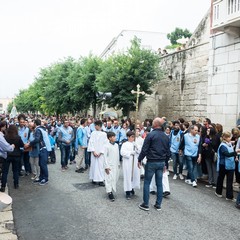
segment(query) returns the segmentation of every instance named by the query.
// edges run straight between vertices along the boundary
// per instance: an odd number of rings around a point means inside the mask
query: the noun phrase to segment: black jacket
[[[20,149],[21,148],[25,147],[24,146],[24,144],[20,136],[18,135],[15,136],[11,138],[7,136],[5,136],[6,141],[10,144],[14,144],[15,146],[14,151],[12,152],[8,152],[7,156],[10,157],[20,157],[22,152]]]
[[[146,155],[148,163],[149,162],[163,162],[169,159],[171,155],[170,151],[170,147],[169,138],[160,128],[156,128],[148,134],[144,141],[144,143],[140,154],[137,161],[141,162],[144,158]]]

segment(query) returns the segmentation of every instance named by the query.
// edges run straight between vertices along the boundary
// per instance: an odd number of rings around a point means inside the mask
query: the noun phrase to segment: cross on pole
[[[138,112],[139,96],[140,94],[143,95],[146,93],[144,91],[140,91],[140,86],[138,83],[137,87],[137,91],[133,90],[131,90],[132,95],[133,94],[136,94],[136,111],[135,115],[136,114],[135,118],[134,131],[136,135],[136,124],[138,116]],[[134,168],[134,156],[133,154],[132,169],[131,179],[133,182]],[[135,151],[135,147],[134,145],[134,149]],[[134,139],[136,136],[135,134],[135,136]]]
[[[143,95],[145,95],[145,92],[144,91],[140,91],[140,86],[138,83],[137,87],[137,91],[133,90],[131,90],[132,95],[133,94],[136,94],[136,115],[135,119],[136,117],[135,122],[135,129],[136,127],[136,121],[138,117],[138,112],[139,98],[140,94]]]

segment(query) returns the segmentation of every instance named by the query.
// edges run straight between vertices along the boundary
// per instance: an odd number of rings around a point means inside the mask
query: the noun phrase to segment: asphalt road
[[[155,200],[155,196],[151,195],[150,204],[150,211],[146,212],[139,209],[138,206],[142,201],[142,190],[136,190],[136,195],[130,200],[126,200],[123,190],[123,178],[120,176],[115,202],[110,202],[107,197],[104,187],[96,186],[91,183],[88,178],[88,172],[84,173],[75,173],[75,165],[70,165],[70,168],[65,172],[61,172],[59,159],[55,165],[49,165],[49,184],[44,186],[34,185],[31,182],[30,177],[24,177],[20,179],[20,188],[16,190],[12,188],[12,181],[9,177],[9,190],[13,200],[13,213],[17,234],[20,240],[81,240],[136,239],[141,240],[154,239],[189,240],[194,239],[221,240],[227,240],[240,239],[240,234],[239,221],[240,211],[234,207],[234,203],[215,197],[213,189],[207,189],[202,182],[195,188],[191,187],[180,180],[172,180],[172,175],[169,176],[170,181],[171,195],[167,198],[163,200],[162,211],[158,212],[153,207]]]

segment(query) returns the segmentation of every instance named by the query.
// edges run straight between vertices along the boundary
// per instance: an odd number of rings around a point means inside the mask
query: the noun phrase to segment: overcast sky
[[[40,68],[44,68],[52,63],[69,56],[76,58],[88,55],[90,52],[96,55],[100,54],[114,37],[115,37],[123,30],[133,30],[150,31],[166,33],[172,32],[176,27],[185,28],[193,32],[210,7],[212,0],[103,0],[14,0],[0,0],[0,27],[1,31],[0,46],[0,78],[1,82],[0,93],[0,98],[7,97],[12,97],[20,91],[18,90],[27,88],[38,74]]]

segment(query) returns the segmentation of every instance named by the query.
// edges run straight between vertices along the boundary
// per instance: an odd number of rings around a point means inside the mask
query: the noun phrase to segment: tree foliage
[[[190,38],[192,34],[187,29],[183,30],[184,29],[178,28],[176,27],[174,31],[170,33],[167,34],[167,37],[170,41],[172,45],[178,44],[177,41],[179,39],[183,37],[188,38],[186,37]]]
[[[122,109],[123,115],[128,116],[129,112],[130,111],[135,109],[136,95],[131,94],[131,90],[136,90],[137,83],[141,85],[141,90],[148,94],[151,94],[151,87],[159,78],[159,63],[160,59],[158,55],[154,53],[149,50],[140,48],[140,39],[134,38],[131,46],[126,53],[114,55],[107,60],[102,64],[102,70],[97,79],[97,86],[101,91],[110,92],[112,93],[112,97],[110,99],[106,99],[106,103],[111,107],[115,107],[117,109]],[[144,101],[145,97],[141,95],[138,102]]]
[[[135,109],[136,95],[131,94],[132,89],[136,90],[137,83],[141,85],[141,91],[145,91],[147,94],[151,94],[151,86],[158,80],[160,75],[159,66],[160,59],[158,54],[146,49],[141,49],[139,39],[135,38],[127,52],[114,55],[104,61],[98,57],[90,55],[86,57],[81,57],[77,60],[69,57],[54,63],[47,67],[40,70],[39,74],[35,79],[28,89],[21,90],[14,101],[19,112],[38,112],[49,114],[62,114],[70,112],[75,113],[80,111],[85,112],[92,106],[95,112],[97,104],[103,100],[97,97],[97,91],[113,93],[111,99],[106,99],[106,103],[111,107],[123,110],[124,115],[128,115],[129,111]],[[140,102],[144,100],[145,96],[140,96]]]

